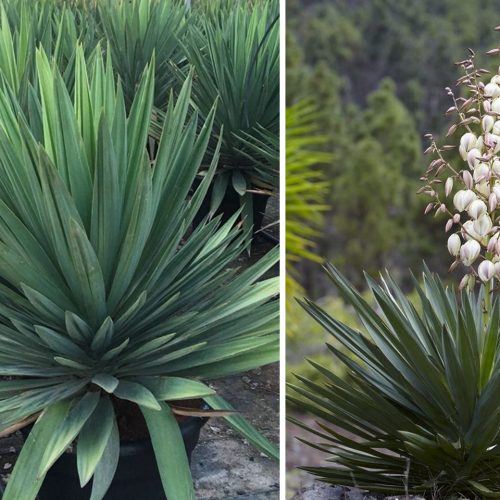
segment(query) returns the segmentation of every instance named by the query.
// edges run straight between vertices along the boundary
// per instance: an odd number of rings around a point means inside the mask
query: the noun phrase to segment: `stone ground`
[[[206,500],[269,500],[279,499],[279,469],[278,464],[267,458],[241,438],[220,419],[213,419],[207,423],[203,430],[200,443],[193,453],[192,460],[192,470],[198,498]],[[268,438],[277,445],[279,441],[279,364],[275,364],[252,371],[239,376],[231,377],[212,384],[226,398]]]
[[[300,442],[297,438],[309,439],[314,443],[316,437],[288,421],[287,425],[286,442],[287,455],[286,464],[287,475],[286,484],[286,500],[426,500],[417,496],[395,496],[375,495],[362,492],[356,489],[345,488],[340,486],[336,487],[321,483],[311,475],[297,468],[303,466],[323,466],[332,464],[325,461],[323,453]],[[292,411],[290,415],[301,421],[310,427],[315,427],[315,420],[309,416],[303,415]]]
[[[198,500],[277,500],[279,496],[279,465],[256,450],[224,423],[224,419],[210,419],[202,430],[200,441],[192,456],[192,472]],[[271,365],[236,376],[217,381],[211,384],[215,388],[260,431],[275,444],[279,444],[279,364]],[[255,236],[250,257],[243,255],[239,258],[238,264],[245,267],[256,261],[275,245],[273,238],[279,237],[279,226],[271,221],[277,221],[278,213],[278,199],[270,199],[264,223],[265,231],[271,238],[261,234]],[[18,433],[11,437],[0,439],[0,485],[7,480],[22,443],[22,436]],[[280,268],[276,266],[265,277],[277,276]]]

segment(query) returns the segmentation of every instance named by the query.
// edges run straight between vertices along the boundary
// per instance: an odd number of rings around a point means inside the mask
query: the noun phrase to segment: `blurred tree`
[[[491,69],[492,61],[479,57],[485,50],[499,45],[499,34],[494,31],[494,19],[500,16],[500,3],[496,0],[481,0],[480,4],[466,0],[423,0],[416,2],[409,0],[289,0],[287,7],[287,103],[291,104],[306,97],[314,99],[319,111],[317,119],[318,127],[326,139],[323,149],[332,154],[332,160],[321,167],[329,183],[328,200],[332,207],[324,216],[318,254],[344,264],[353,278],[358,279],[363,269],[373,269],[381,265],[388,266],[406,276],[409,265],[417,272],[424,257],[440,274],[446,274],[446,262],[435,249],[443,244],[443,220],[438,218],[434,223],[423,217],[425,200],[417,197],[418,179],[425,168],[420,137],[428,130],[438,135],[448,129],[447,119],[442,112],[450,105],[444,89],[460,75],[452,61],[465,58],[468,46],[477,48],[479,63]],[[301,282],[310,294],[316,297],[325,294],[330,287],[322,280],[317,266],[302,261],[298,266]]]

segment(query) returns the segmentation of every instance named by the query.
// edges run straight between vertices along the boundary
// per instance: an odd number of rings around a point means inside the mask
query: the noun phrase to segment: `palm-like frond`
[[[308,471],[329,483],[356,486],[373,492],[394,493],[416,492],[446,498],[456,495],[488,497],[498,497],[500,490],[500,445],[498,399],[500,387],[500,302],[496,298],[490,316],[483,313],[484,299],[483,290],[477,295],[466,292],[457,295],[454,289],[445,288],[438,279],[426,270],[423,288],[415,281],[421,304],[417,309],[387,275],[381,285],[368,278],[368,284],[377,304],[377,312],[371,308],[335,268],[325,267],[344,300],[356,310],[367,332],[360,333],[335,320],[309,299],[301,302],[306,311],[349,351],[349,356],[332,345],[327,346],[348,371],[347,379],[341,379],[328,369],[312,362],[324,381],[321,385],[300,377],[302,384],[290,388],[301,397],[289,396],[291,400],[320,419],[316,431],[295,421],[321,439],[313,445],[328,455],[332,467],[306,467]]]
[[[288,319],[287,333],[293,333],[294,318],[296,310],[294,297],[302,293],[295,267],[298,261],[302,259],[318,260],[316,256],[312,251],[314,247],[314,239],[321,224],[323,211],[327,208],[324,203],[326,184],[323,173],[316,167],[320,164],[328,162],[332,158],[329,154],[319,151],[319,145],[323,143],[325,139],[318,132],[315,122],[317,114],[315,106],[307,101],[302,101],[288,108],[286,112],[286,232],[286,265],[287,313]]]
[[[0,430],[38,412],[42,413],[22,451],[4,495],[4,500],[33,500],[46,472],[72,441],[78,440],[77,453],[81,483],[86,484],[98,469],[93,485],[97,499],[102,498],[115,470],[100,467],[100,463],[116,456],[118,437],[111,398],[127,399],[141,408],[153,438],[167,497],[181,500],[194,496],[178,427],[166,400],[213,396],[213,391],[200,380],[224,376],[274,361],[278,355],[278,303],[270,300],[278,291],[277,279],[258,280],[279,257],[276,249],[249,269],[238,274],[230,265],[245,246],[247,235],[234,225],[234,219],[220,227],[218,219],[205,222],[189,233],[188,229],[208,189],[218,161],[216,150],[205,179],[190,197],[190,188],[203,159],[211,136],[215,107],[200,126],[198,114],[190,112],[191,74],[185,81],[176,100],[170,99],[155,161],[150,160],[146,150],[154,92],[154,63],[147,67],[128,112],[121,85],[116,83],[109,53],[105,61],[98,50],[88,67],[81,45],[76,51],[74,92],[71,96],[58,69],[41,49],[36,55],[39,90],[29,93],[30,114],[26,116],[7,81],[0,91],[0,376],[14,378],[0,382]],[[263,449],[262,440],[237,417],[235,423]],[[185,466],[181,475],[168,459],[174,445],[179,462]],[[101,422],[99,434],[91,431],[97,418]]]

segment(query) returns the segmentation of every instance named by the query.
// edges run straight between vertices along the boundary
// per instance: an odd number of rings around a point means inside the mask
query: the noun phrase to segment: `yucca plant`
[[[348,373],[344,380],[330,370],[312,362],[324,381],[321,385],[300,377],[302,384],[291,386],[290,400],[320,419],[315,430],[298,421],[294,423],[314,433],[321,440],[317,444],[306,442],[326,454],[332,466],[305,468],[325,482],[385,493],[419,493],[434,498],[448,498],[458,496],[487,498],[500,496],[500,416],[498,405],[500,386],[500,303],[497,297],[492,305],[490,314],[485,314],[484,288],[477,294],[446,287],[427,270],[423,276],[423,286],[414,280],[421,304],[413,305],[388,275],[379,284],[368,277],[367,281],[376,303],[376,309],[371,308],[337,270],[328,264],[326,270],[344,300],[356,310],[365,331],[355,331],[331,317],[310,300],[300,301],[305,310],[348,350],[350,356],[332,345],[327,345],[339,362],[345,366]]]
[[[183,44],[187,60],[195,67],[196,76],[193,87],[193,100],[202,117],[207,117],[214,101],[219,99],[214,119],[216,129],[222,133],[219,165],[211,196],[211,211],[215,212],[228,189],[233,190],[240,196],[246,226],[250,227],[253,219],[252,204],[252,194],[258,192],[270,194],[276,191],[278,184],[279,140],[279,6],[275,0],[268,2],[256,2],[254,6],[246,2],[235,2],[230,8],[223,6],[219,9],[199,9],[196,20],[192,22]],[[218,138],[215,133],[209,144],[210,155],[218,145]],[[160,123],[163,118],[161,114],[157,117]]]
[[[166,108],[170,89],[176,82],[173,66],[185,66],[185,59],[180,44],[187,27],[187,14],[186,3],[182,0],[103,0],[98,3],[99,20],[105,38],[109,45],[117,74],[121,78],[125,97],[128,105],[133,101],[142,73],[154,54],[156,59],[154,105],[163,110]]]
[[[238,272],[231,263],[244,250],[248,235],[230,221],[221,226],[218,220],[206,221],[189,233],[189,225],[206,193],[217,164],[217,150],[205,179],[191,197],[190,189],[211,137],[215,107],[200,127],[197,113],[190,112],[191,74],[175,99],[170,99],[155,161],[151,161],[146,149],[154,91],[154,62],[147,67],[128,113],[120,82],[116,84],[109,53],[105,62],[99,52],[88,67],[82,46],[76,50],[74,96],[69,93],[60,72],[41,49],[36,54],[39,89],[30,92],[30,116],[24,115],[12,89],[4,79],[0,93],[0,375],[0,431],[4,434],[35,421],[12,473],[2,500],[34,500],[47,471],[71,444],[75,444],[81,486],[92,481],[92,500],[103,498],[113,478],[118,459],[119,433],[114,403],[125,400],[142,412],[150,434],[165,492],[170,500],[194,498],[188,462],[171,400],[202,398],[215,410],[232,408],[202,380],[230,375],[274,361],[278,355],[278,303],[272,299],[278,291],[277,279],[258,280],[279,257],[276,249],[246,271]],[[226,419],[261,450],[276,457],[275,448],[240,417],[230,411]]]
[[[16,95],[23,108],[27,107],[30,85],[36,86],[37,74],[35,60],[35,49],[41,45],[53,63],[61,70],[68,87],[72,87],[74,81],[75,47],[80,42],[88,59],[100,40],[96,25],[96,15],[90,7],[80,8],[58,1],[1,0],[0,5],[0,71]]]

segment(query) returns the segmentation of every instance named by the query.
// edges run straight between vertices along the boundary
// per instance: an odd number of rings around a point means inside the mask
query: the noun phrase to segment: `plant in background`
[[[309,259],[318,262],[318,257],[313,253],[315,236],[322,220],[322,211],[326,209],[323,201],[326,184],[321,173],[314,167],[318,164],[327,162],[331,159],[329,154],[314,149],[325,142],[325,137],[316,134],[317,128],[314,124],[317,117],[317,111],[314,105],[307,101],[303,101],[288,108],[286,112],[286,176],[287,180],[286,189],[286,247],[287,251],[286,276],[287,309],[289,321],[288,333],[293,333],[295,296],[302,291],[295,266],[302,259]]]
[[[187,9],[186,3],[173,0],[105,0],[98,3],[98,17],[104,37],[109,44],[115,69],[121,80],[126,101],[129,107],[132,103],[142,74],[154,54],[156,61],[154,104],[162,110],[166,108],[170,91],[176,80],[173,70],[173,65],[181,66],[185,64],[185,58],[181,50],[180,41],[183,37],[187,27],[186,15]]]
[[[60,70],[68,87],[72,88],[74,81],[75,47],[79,42],[84,50],[88,59],[100,40],[97,32],[95,16],[90,6],[71,9],[67,4],[55,1],[1,0],[0,5],[0,70],[4,78],[15,93],[23,108],[27,110],[30,88],[37,85],[37,74],[35,60],[35,49],[41,45],[46,53]]]
[[[230,8],[199,10],[196,23],[192,25],[183,43],[186,57],[195,68],[195,79],[193,85],[193,100],[202,117],[208,116],[214,101],[218,100],[214,121],[216,129],[222,131],[219,165],[212,190],[210,211],[214,214],[228,190],[232,190],[240,197],[245,227],[250,228],[253,220],[253,195],[257,193],[270,194],[276,191],[278,186],[279,140],[279,10],[277,1],[266,2],[259,1],[252,5],[247,2],[237,2]],[[213,154],[219,139],[215,134],[209,143],[209,153]],[[203,168],[201,174],[205,175],[207,168]]]
[[[294,419],[294,423],[314,433],[322,442],[312,445],[327,454],[333,466],[304,468],[325,482],[389,494],[419,493],[434,498],[449,498],[454,495],[487,497],[498,496],[500,489],[500,455],[498,401],[500,386],[500,302],[495,299],[490,316],[483,316],[483,291],[478,295],[465,291],[458,296],[427,271],[424,275],[424,287],[414,281],[421,301],[420,313],[388,275],[380,286],[368,277],[368,284],[377,305],[378,314],[334,267],[326,265],[326,270],[345,301],[355,309],[364,327],[364,334],[331,317],[313,302],[306,300],[301,303],[306,311],[355,357],[349,356],[332,345],[327,345],[347,371],[346,378],[340,378],[324,366],[311,362],[323,381],[318,384],[300,376],[303,385],[290,387],[300,398],[290,395],[289,399],[321,420],[316,431]]]
[[[219,219],[204,222],[188,234],[187,230],[208,189],[217,165],[217,150],[205,178],[191,197],[189,192],[211,137],[215,107],[200,126],[197,113],[190,113],[191,74],[187,78],[176,100],[170,99],[155,161],[151,161],[146,150],[154,91],[154,63],[147,67],[128,112],[120,83],[116,84],[109,53],[105,62],[98,50],[88,67],[81,46],[76,50],[74,97],[69,94],[61,74],[41,49],[36,55],[39,89],[30,93],[30,117],[24,115],[5,78],[0,93],[0,378],[0,430],[3,434],[35,421],[8,482],[3,500],[34,500],[47,471],[71,444],[75,443],[79,477],[82,486],[92,481],[92,500],[103,499],[115,473],[119,450],[119,434],[115,404],[127,402],[143,414],[152,442],[166,496],[171,500],[194,498],[188,463],[172,400],[202,398],[214,409],[232,409],[203,380],[225,376],[275,361],[278,355],[278,302],[271,300],[278,292],[278,279],[257,280],[279,258],[276,249],[239,275],[230,263],[244,250],[248,235],[231,220],[221,226]],[[244,420],[231,412],[226,419],[262,451],[276,457],[275,449]]]

